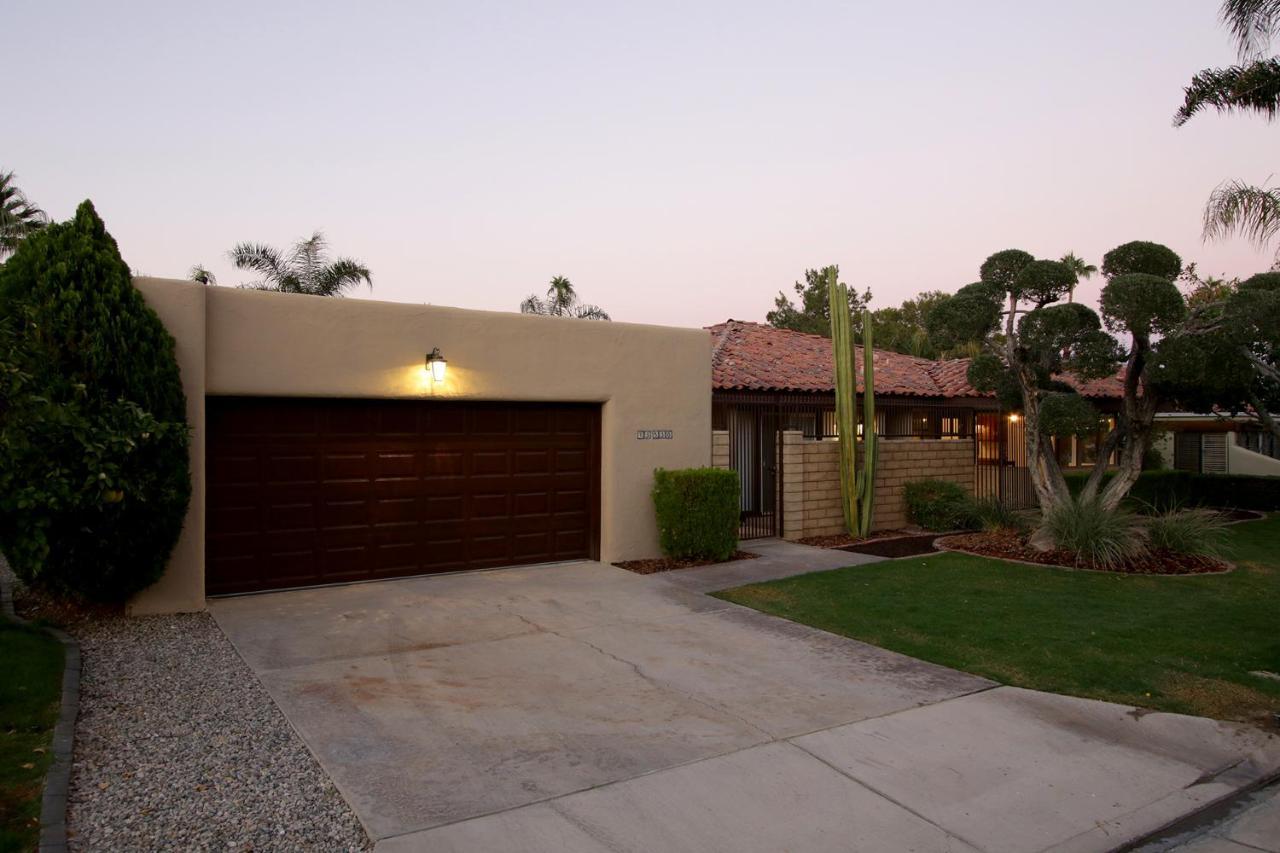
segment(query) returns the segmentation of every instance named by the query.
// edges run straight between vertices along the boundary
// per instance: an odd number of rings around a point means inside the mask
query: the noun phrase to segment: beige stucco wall
[[[650,496],[653,468],[704,466],[711,462],[710,337],[702,330],[541,317],[430,306],[278,294],[154,279],[137,279],[136,284],[179,341],[179,356],[199,443],[193,443],[193,474],[199,478],[182,541],[164,578],[133,602],[137,613],[203,608],[203,395],[234,395],[599,402],[602,406],[601,464],[601,560],[609,561],[657,556],[658,543]],[[448,360],[447,381],[436,387],[425,374],[424,355],[438,346]],[[636,440],[641,429],[673,430],[672,440]]]
[[[783,536],[788,539],[832,535],[844,532],[839,480],[839,443],[831,440],[806,440],[799,431],[783,432]],[[908,524],[903,492],[906,482],[930,478],[954,480],[972,494],[974,487],[974,449],[972,440],[879,440],[875,481],[875,499],[872,530],[898,529]]]
[[[1264,476],[1280,476],[1280,461],[1237,445],[1237,433],[1231,431],[1228,435],[1227,450],[1228,454],[1227,465],[1228,472],[1232,474]]]

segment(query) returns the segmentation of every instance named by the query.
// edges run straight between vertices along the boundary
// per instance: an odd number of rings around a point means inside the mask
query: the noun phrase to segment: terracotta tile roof
[[[833,390],[834,365],[830,340],[824,337],[745,321],[729,320],[708,328],[715,340],[713,351],[713,387],[720,390],[752,390],[798,392],[829,392]],[[972,388],[967,380],[968,359],[937,361],[881,350],[874,350],[876,394],[925,397],[989,397]],[[1120,397],[1123,391],[1120,377],[1083,382],[1066,377],[1086,397]],[[862,356],[861,347],[855,347],[855,358],[860,364]],[[863,390],[862,376],[858,371],[858,391]]]

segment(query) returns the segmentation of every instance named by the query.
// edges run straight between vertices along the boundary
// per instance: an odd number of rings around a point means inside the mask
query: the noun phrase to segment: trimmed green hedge
[[[1268,511],[1280,510],[1280,477],[1221,474],[1204,474],[1175,470],[1144,471],[1128,495],[1129,499],[1163,509],[1178,506],[1200,506]],[[1068,485],[1073,494],[1077,494],[1087,479],[1087,473],[1074,473],[1067,475]],[[1113,475],[1107,472],[1103,480],[1109,480]]]
[[[655,469],[652,495],[656,513],[662,551],[668,558],[725,560],[736,551],[738,546],[740,489],[737,474],[730,470],[713,468],[670,470]]]

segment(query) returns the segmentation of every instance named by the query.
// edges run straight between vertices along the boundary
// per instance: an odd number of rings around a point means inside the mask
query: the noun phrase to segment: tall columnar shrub
[[[669,470],[658,468],[654,473],[653,499],[659,532],[660,546],[664,554],[672,558],[724,560],[731,556],[738,548],[740,489],[737,473],[727,469],[703,468]]]
[[[186,405],[172,338],[132,284],[129,270],[90,202],[85,201],[71,221],[51,225],[23,241],[17,252],[0,269],[0,528],[0,548],[23,580],[101,600],[123,600],[159,578],[180,532],[190,495]]]
[[[863,311],[864,397],[864,466],[859,472],[857,464],[856,399],[855,363],[852,327],[846,286],[838,280],[832,269],[828,275],[828,291],[835,375],[836,420],[839,443],[840,474],[842,509],[846,528],[851,535],[866,536],[870,531],[874,508],[874,474],[876,454],[874,390],[874,366],[870,314]]]

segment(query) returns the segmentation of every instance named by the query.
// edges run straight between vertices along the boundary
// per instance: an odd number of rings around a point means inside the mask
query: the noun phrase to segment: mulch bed
[[[635,573],[645,575],[677,570],[713,565],[729,562],[759,558],[759,554],[742,551],[735,551],[727,560],[686,559],[658,558],[618,562],[613,565]]]
[[[869,540],[839,548],[839,550],[855,553],[892,558],[898,558],[921,555],[935,552],[934,542],[939,536],[935,533],[897,536],[895,537]]]
[[[1125,574],[1178,575],[1219,573],[1231,570],[1230,564],[1211,557],[1178,554],[1161,550],[1154,550],[1147,554],[1111,567],[1078,563],[1073,552],[1062,550],[1039,551],[1027,545],[1025,538],[1016,534],[982,532],[941,537],[936,543],[939,548],[990,557],[1058,567],[1084,569]]]
[[[885,539],[906,535],[912,531],[898,529],[877,531],[864,538],[855,537],[845,533],[833,535],[806,537],[794,541],[799,544],[823,548],[843,548],[847,546],[879,541]]]

